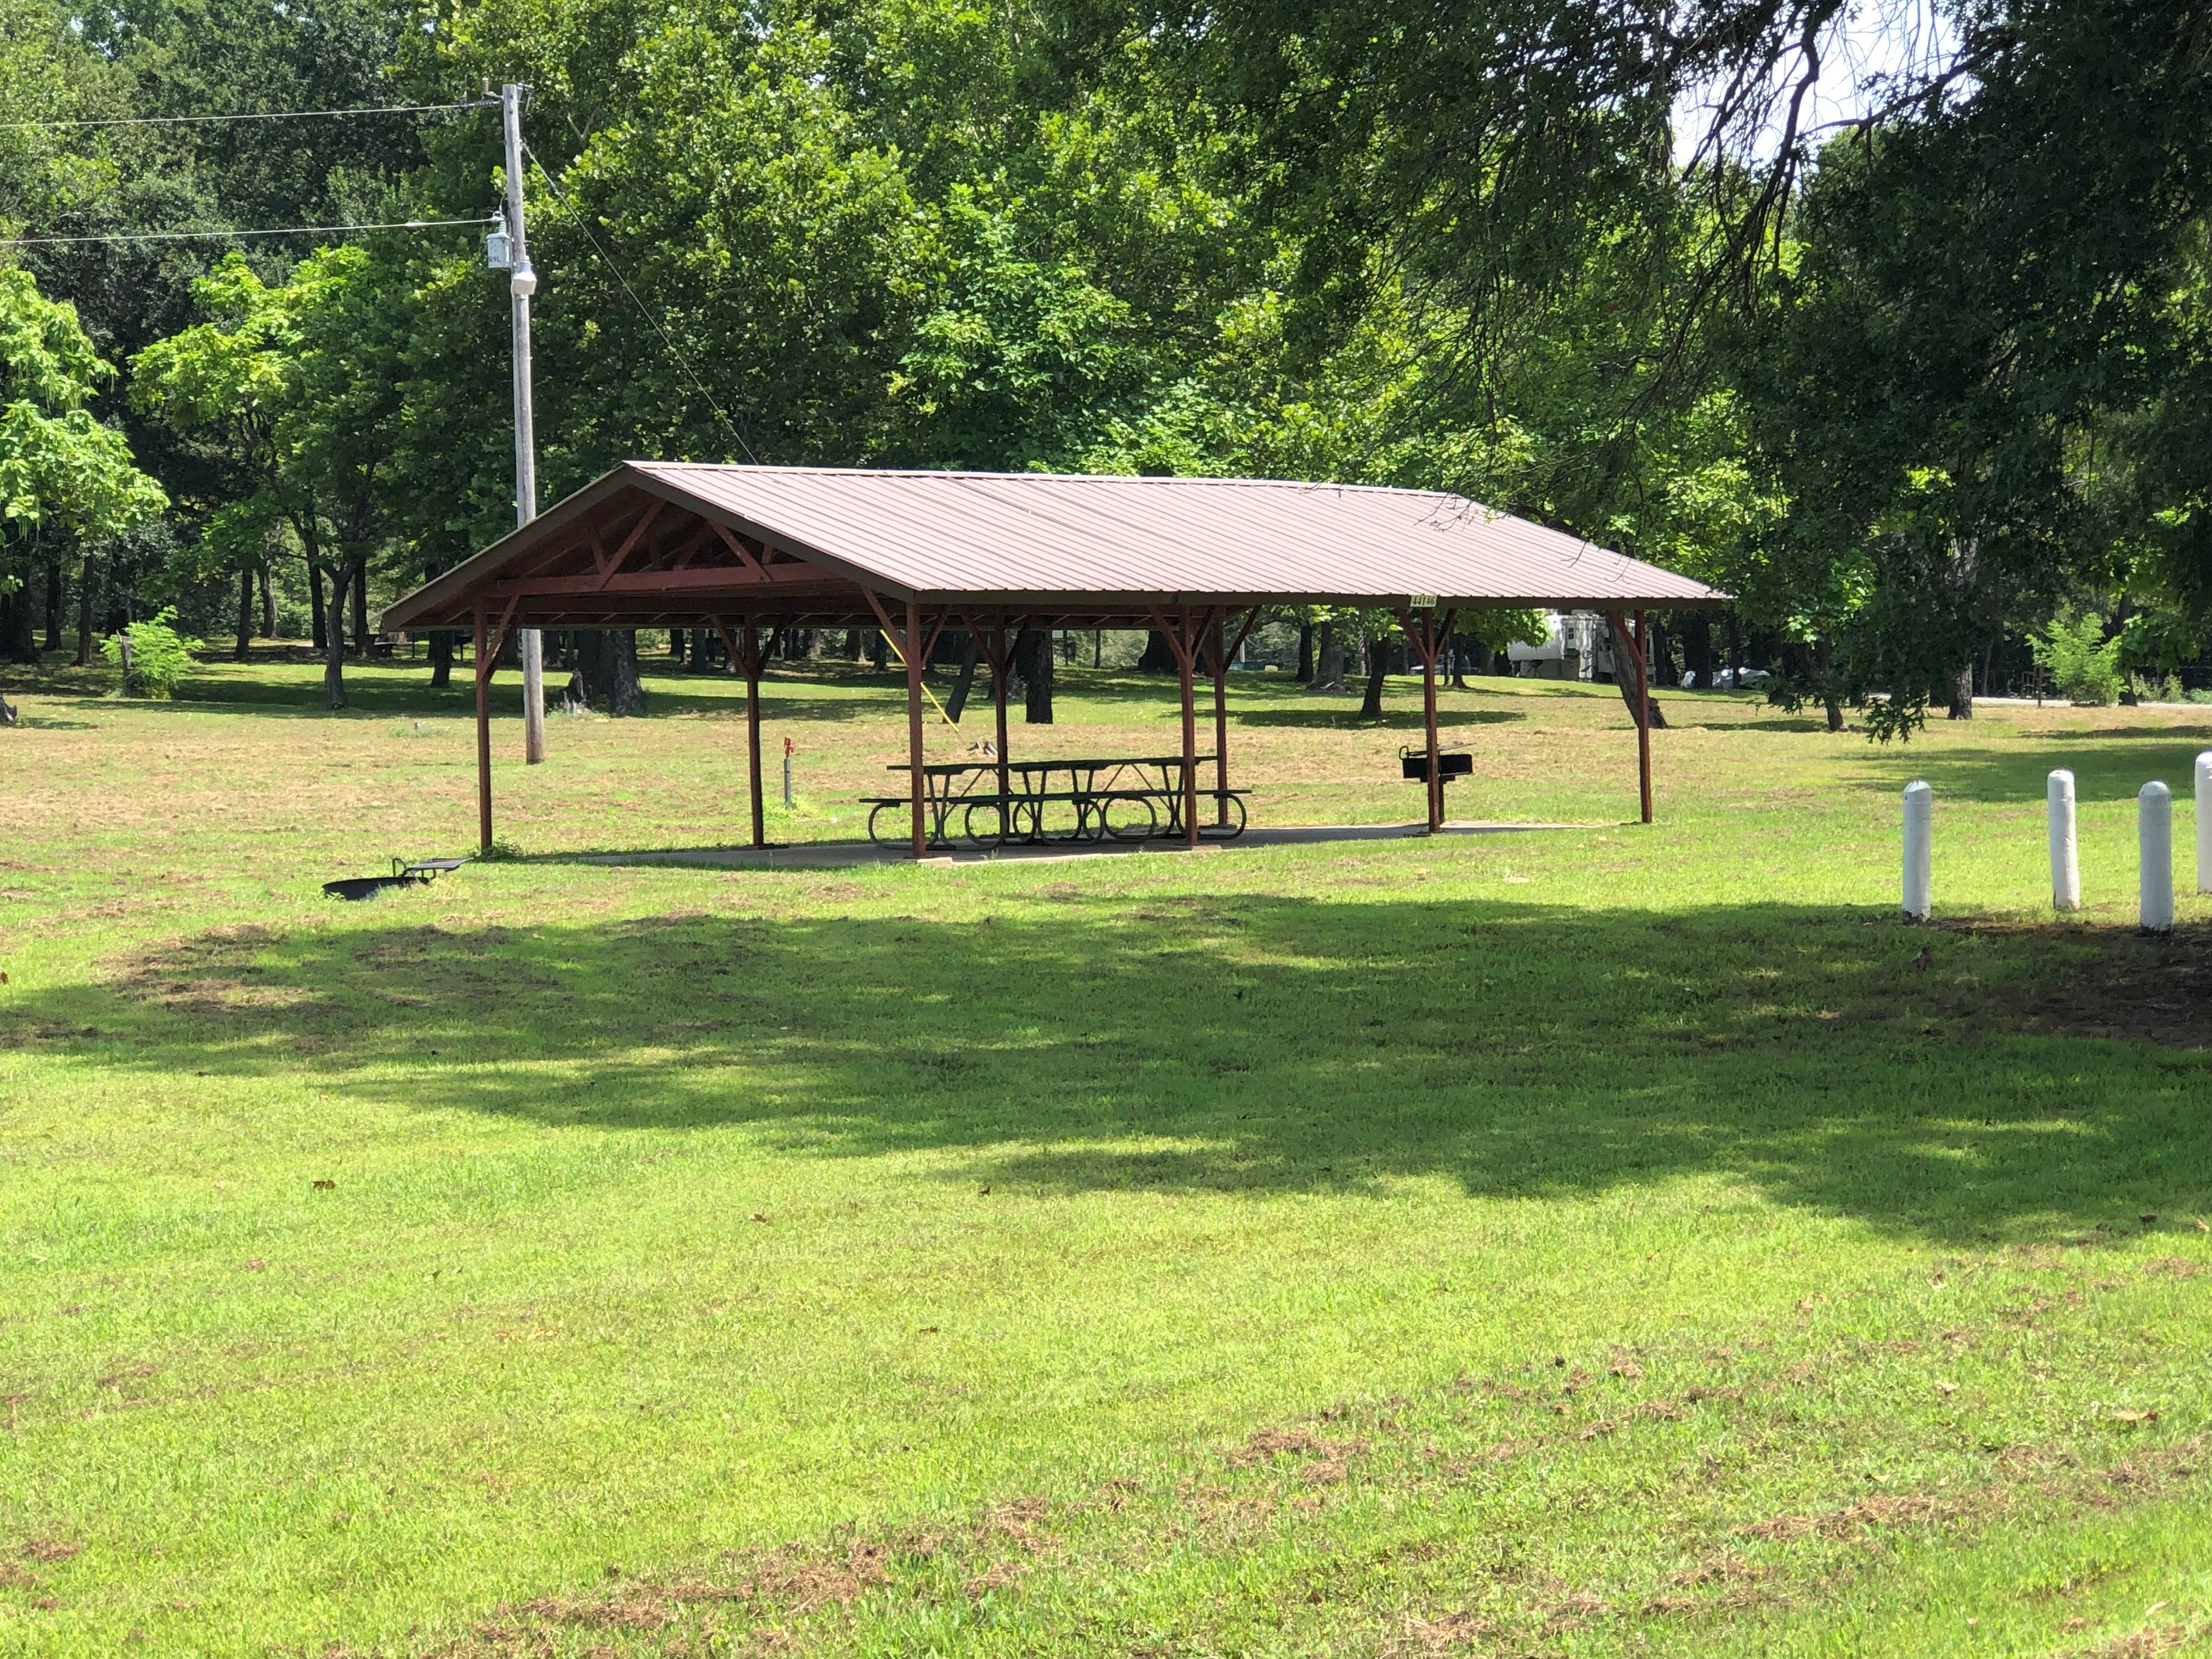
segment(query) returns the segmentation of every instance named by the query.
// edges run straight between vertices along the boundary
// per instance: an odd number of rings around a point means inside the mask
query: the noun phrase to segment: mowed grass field
[[[771,871],[579,863],[571,854],[716,846],[744,836],[742,699],[726,681],[654,676],[647,719],[554,719],[550,765],[524,769],[512,678],[500,684],[498,833],[526,855],[357,907],[323,900],[320,882],[475,842],[468,692],[429,693],[421,664],[352,671],[353,710],[325,717],[314,668],[211,665],[171,705],[127,703],[52,672],[0,746],[0,1653],[13,1655],[1395,1654],[2136,1655],[2204,1650],[2211,1626],[2212,905],[2192,896],[2187,782],[2212,712],[1996,708],[1889,750],[1732,696],[1667,696],[1655,827],[1634,824],[1634,736],[1612,690],[1486,680],[1443,700],[1477,772],[1450,792],[1454,817],[1571,823],[1540,833],[980,865]],[[1417,734],[1418,688],[1394,681],[1386,722],[1261,676],[1234,683],[1231,746],[1257,823],[1402,822],[1421,810],[1395,757]],[[775,839],[849,838],[905,743],[897,688],[830,671],[770,683],[770,782],[788,735],[799,798]],[[1170,684],[1069,672],[1054,728],[1015,727],[1015,753],[1164,752],[1177,741]],[[2162,941],[2134,932],[2135,790],[2152,776],[2175,786],[2181,929]],[[2086,913],[2054,921],[2043,866],[2043,777],[2059,764],[2080,777]],[[1936,927],[1897,919],[1899,789],[1916,775],[1936,787]],[[948,760],[985,734],[986,708],[930,742]]]

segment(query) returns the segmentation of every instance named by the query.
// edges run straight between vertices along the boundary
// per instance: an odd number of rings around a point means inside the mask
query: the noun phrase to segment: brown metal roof
[[[629,462],[392,607],[386,628],[458,623],[480,608],[526,626],[636,625],[737,614],[870,621],[864,587],[888,600],[1028,611],[1071,620],[1142,619],[1152,605],[1314,603],[1401,607],[1415,598],[1463,607],[1665,609],[1717,605],[1727,597],[1698,582],[1446,493],[1269,480],[854,470]]]

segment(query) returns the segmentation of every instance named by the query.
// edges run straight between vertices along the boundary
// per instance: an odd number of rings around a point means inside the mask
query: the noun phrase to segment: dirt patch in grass
[[[1550,1646],[1576,1630],[1630,1629],[1645,1620],[1768,1619],[1778,1609],[1815,1605],[1884,1552],[1883,1536],[1912,1529],[1962,1540],[2002,1517],[2072,1516],[2143,1503],[2199,1472],[2207,1448],[2202,1437],[2140,1447],[2118,1463],[2058,1447],[2014,1447],[1993,1458],[1981,1483],[1865,1496],[1717,1528],[1709,1517],[1681,1526],[1682,1565],[1640,1582],[1564,1583],[1543,1556],[1477,1535],[1417,1540],[1356,1563],[1330,1553],[1330,1513],[1387,1488],[1395,1508],[1434,1506],[1494,1462],[1474,1445],[1447,1456],[1436,1437],[1495,1429],[1468,1415],[1551,1421],[1577,1394],[1613,1393],[1599,1421],[1620,1438],[1679,1436],[1686,1396],[1728,1414],[1729,1437],[1756,1431],[1798,1381],[1780,1356],[1737,1385],[1636,1399],[1643,1376],[1712,1360],[1690,1349],[1614,1366],[1607,1383],[1577,1368],[1513,1381],[1467,1380],[1255,1431],[1165,1482],[1115,1480],[1057,1503],[1034,1497],[979,1510],[967,1518],[894,1536],[849,1534],[726,1555],[719,1572],[632,1577],[614,1566],[603,1589],[544,1596],[501,1609],[445,1650],[438,1659],[518,1659],[538,1655],[754,1653],[863,1649],[878,1624],[994,1597],[1049,1646],[1054,1606],[1100,1573],[1122,1583],[1193,1554],[1261,1562],[1285,1546],[1303,1563],[1264,1593],[1281,1597],[1283,1618],[1369,1621],[1368,1650],[1402,1656]],[[2154,1625],[2080,1652],[2081,1658],[2178,1652],[2197,1632],[2179,1625]],[[1681,1448],[1675,1481],[1701,1492],[1698,1508],[1756,1472],[1731,1475],[1699,1445]],[[1894,1359],[1884,1346],[1863,1345],[1827,1356],[1824,1373]],[[1421,1588],[1442,1579],[1480,1586],[1462,1605],[1425,1606]],[[1614,1455],[1578,1433],[1549,1441],[1559,1459]],[[1412,1563],[1401,1597],[1378,1590],[1399,1556]],[[1077,1646],[1117,1651],[1110,1622],[1085,1632]],[[1314,1559],[1335,1563],[1316,1581]],[[1380,1598],[1395,1611],[1361,1612]]]
[[[2092,1647],[2075,1650],[2075,1659],[2153,1659],[2156,1656],[2183,1650],[2206,1632],[2204,1627],[2166,1624],[2143,1627]]]
[[[732,1651],[781,1651],[800,1645],[795,1627],[848,1612],[862,1598],[904,1581],[952,1582],[971,1601],[1018,1583],[1033,1560],[1056,1547],[1044,1499],[1027,1498],[987,1508],[963,1524],[880,1539],[847,1534],[813,1545],[790,1543],[763,1551],[725,1553],[722,1571],[707,1575],[629,1577],[619,1565],[608,1566],[609,1587],[597,1594],[541,1596],[501,1610],[435,1654],[435,1659],[532,1659],[556,1650],[553,1638],[562,1633],[586,1632],[624,1639],[628,1651],[646,1639],[648,1650],[667,1655]]]

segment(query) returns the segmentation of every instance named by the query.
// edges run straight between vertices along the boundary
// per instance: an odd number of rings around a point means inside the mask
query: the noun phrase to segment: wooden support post
[[[1007,750],[1008,737],[1007,700],[1008,641],[1005,625],[1002,620],[993,628],[990,662],[994,680],[998,789],[1000,799],[1000,838],[1011,838],[1012,828],[1011,810],[1006,799],[1010,792],[1010,774]]]
[[[761,716],[759,685],[763,664],[759,635],[750,615],[740,619],[743,646],[720,617],[713,617],[713,624],[729,653],[732,674],[743,674],[746,683],[749,801],[750,812],[751,844],[756,849],[765,847],[761,747]]]
[[[918,860],[926,855],[927,840],[924,759],[923,677],[926,649],[922,638],[921,605],[911,599],[907,604],[905,636],[902,645],[908,685],[912,854]]]
[[[1428,830],[1432,835],[1440,833],[1443,821],[1437,709],[1436,615],[1431,606],[1423,618],[1424,647],[1420,654],[1423,670],[1424,710],[1427,763]]]
[[[1228,651],[1224,621],[1217,623],[1212,630],[1214,719],[1217,747],[1216,763],[1217,825],[1226,827],[1228,821],[1228,781],[1225,701],[1225,681]]]
[[[1633,708],[1638,733],[1641,823],[1650,825],[1654,818],[1650,757],[1650,706],[1645,635],[1645,612],[1633,612],[1633,626],[1618,611],[1607,613],[1615,635],[1617,651],[1626,651],[1633,687]]]
[[[1200,836],[1197,816],[1195,720],[1194,667],[1197,639],[1191,613],[1186,610],[1177,618],[1179,633],[1170,635],[1178,659],[1182,723],[1182,753],[1183,780],[1185,846],[1194,850],[1199,844]]]
[[[760,687],[762,664],[758,638],[751,617],[741,619],[746,649],[741,665],[745,678],[748,750],[748,775],[752,847],[765,848],[763,791],[762,769]]]
[[[474,615],[474,670],[476,680],[477,748],[480,839],[480,853],[489,854],[493,843],[493,830],[489,712],[489,684],[492,658],[487,648],[487,619],[484,612],[479,609]]]
[[[1427,823],[1430,835],[1440,833],[1443,824],[1443,799],[1436,672],[1440,650],[1455,612],[1447,613],[1446,623],[1440,630],[1434,606],[1416,612],[1400,611],[1397,617],[1413,654],[1422,666],[1427,781]]]
[[[1650,742],[1650,698],[1649,678],[1647,613],[1638,610],[1634,616],[1636,645],[1634,669],[1637,686],[1639,784],[1641,822],[1646,825],[1654,822]]]
[[[1182,812],[1185,846],[1194,850],[1200,842],[1197,808],[1194,674],[1196,661],[1217,614],[1210,610],[1202,613],[1186,608],[1170,613],[1155,609],[1152,613],[1155,624],[1169,645],[1178,664],[1182,734]]]

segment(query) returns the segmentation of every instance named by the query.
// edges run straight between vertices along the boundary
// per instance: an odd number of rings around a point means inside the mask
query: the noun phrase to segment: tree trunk
[[[1320,627],[1316,671],[1307,687],[1310,690],[1340,690],[1344,689],[1345,662],[1343,647],[1334,623],[1324,622]]]
[[[248,659],[253,632],[255,596],[251,568],[240,570],[238,613],[234,659],[243,663]]]
[[[1814,661],[1826,717],[1826,728],[1832,733],[1841,732],[1844,728],[1844,713],[1835,684],[1832,639],[1824,635],[1816,641],[1814,648]]]
[[[1054,659],[1050,629],[1022,629],[1012,652],[1023,678],[1026,723],[1048,725],[1054,724],[1053,696]]]
[[[94,568],[92,558],[88,554],[82,562],[78,580],[78,610],[76,666],[89,666],[93,655],[93,635],[94,625]]]
[[[1179,666],[1174,653],[1164,635],[1158,629],[1148,630],[1146,644],[1136,666],[1139,672],[1173,674],[1179,673]]]
[[[1952,720],[1973,719],[1972,665],[1969,663],[1958,668],[1951,677],[1947,717]]]
[[[46,568],[46,651],[52,652],[60,650],[65,610],[65,577],[62,561],[58,557],[49,559]]]
[[[369,655],[370,624],[368,605],[366,559],[365,555],[353,563],[350,576],[353,635],[356,654],[365,661]]]
[[[325,679],[326,709],[334,713],[348,707],[343,677],[345,636],[346,602],[349,596],[350,569],[342,563],[329,570],[330,587],[325,625]]]
[[[1695,677],[1697,689],[1710,690],[1714,686],[1716,678],[1715,662],[1711,618],[1705,612],[1695,612],[1686,631],[1686,656],[1687,668]]]
[[[641,714],[647,700],[639,680],[635,630],[579,630],[574,636],[574,668],[568,693],[584,705],[611,716],[623,717]]]
[[[980,654],[980,642],[977,635],[971,631],[967,634],[956,681],[946,703],[945,711],[947,716],[956,726],[960,722],[966,702],[970,693]]]
[[[1297,678],[1301,684],[1310,684],[1315,675],[1314,650],[1314,625],[1309,622],[1299,624],[1296,673]]]
[[[1360,714],[1362,719],[1381,719],[1383,714],[1382,697],[1389,654],[1383,641],[1371,640],[1368,644],[1369,668]]]
[[[1615,679],[1625,707],[1633,720],[1636,709],[1632,672],[1624,661],[1616,668]],[[1655,731],[1669,729],[1662,707],[1647,689],[1646,701],[1649,728]]]
[[[311,556],[308,574],[309,578],[312,638],[313,649],[319,654],[325,653],[327,648],[328,610],[322,573],[319,565],[313,562]]]
[[[453,630],[441,629],[431,630],[428,635],[429,656],[432,672],[431,686],[434,690],[448,689],[451,684],[454,653]]]
[[[8,659],[19,664],[35,664],[39,659],[30,589],[27,584],[0,598],[0,647],[3,647]]]
[[[1661,686],[1679,687],[1679,678],[1674,667],[1671,631],[1654,623],[1649,629],[1649,685],[1655,690]]]
[[[641,681],[635,629],[612,630],[607,635],[609,670],[609,714],[618,716],[632,716],[644,714],[647,699]]]
[[[677,665],[680,666],[686,658],[684,629],[671,627],[667,631],[666,655]]]
[[[273,640],[276,636],[277,617],[271,572],[267,563],[264,562],[256,570],[261,611],[261,636]]]
[[[879,673],[887,672],[887,639],[880,629],[873,630],[869,649],[869,659],[873,671]]]

